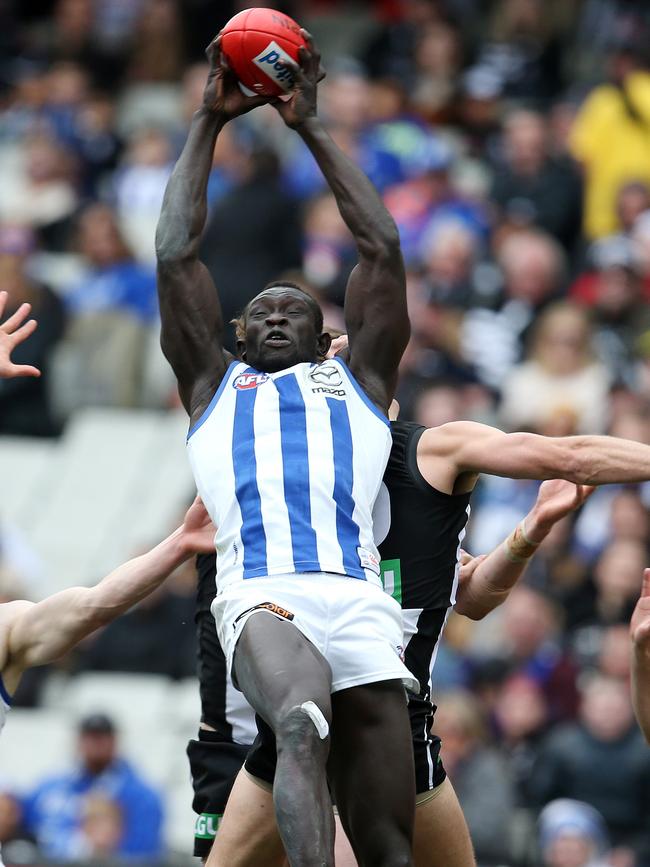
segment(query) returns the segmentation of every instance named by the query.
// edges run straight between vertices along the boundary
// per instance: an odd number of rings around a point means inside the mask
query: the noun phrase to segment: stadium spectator
[[[0,380],[0,434],[32,436],[52,436],[59,432],[50,404],[48,389],[49,368],[52,352],[63,336],[66,318],[62,302],[49,288],[30,279],[27,270],[29,258],[35,243],[33,233],[25,227],[5,225],[0,227],[0,286],[9,293],[8,307],[3,313],[8,318],[24,303],[31,304],[33,316],[39,320],[39,327],[28,341],[16,346],[12,355],[14,363],[33,365],[42,371],[42,376]]]
[[[593,581],[579,588],[574,596],[567,601],[569,621],[574,628],[579,625],[604,626],[628,621],[639,593],[641,578],[647,554],[645,540],[625,539],[613,539],[604,549],[597,561],[593,573]]]
[[[544,808],[539,817],[539,841],[544,867],[612,867],[612,862],[604,858],[608,842],[607,828],[601,815],[590,805],[574,800],[564,798],[553,801]]]
[[[99,795],[90,795],[84,800],[82,808],[83,817],[80,830],[76,860],[84,859],[104,861],[114,859],[120,855],[120,843],[124,834],[122,811],[119,802],[109,797]]]
[[[634,721],[627,683],[596,675],[582,690],[579,722],[552,731],[540,752],[530,780],[530,790],[534,801],[541,806],[556,798],[570,798],[586,802],[597,809],[605,819],[614,845],[634,850],[642,864],[647,859],[650,845],[650,832],[647,822],[650,794],[650,755]]]
[[[116,210],[125,239],[139,261],[149,264],[154,261],[154,247],[153,238],[166,184],[172,168],[172,153],[169,138],[160,129],[144,128],[136,132],[128,141],[121,165],[112,178]]]
[[[53,135],[43,132],[31,134],[25,141],[15,171],[7,176],[0,205],[0,219],[6,222],[26,224],[33,227],[38,232],[40,242],[45,248],[57,251],[64,249],[69,236],[72,220],[78,205],[76,169],[74,157]]]
[[[575,718],[578,708],[578,695],[576,681],[578,671],[576,663],[572,656],[563,646],[560,615],[552,600],[527,586],[519,585],[513,591],[501,610],[499,636],[494,636],[492,628],[490,639],[495,642],[492,646],[486,645],[478,629],[472,643],[472,654],[478,663],[493,659],[502,663],[506,671],[528,676],[541,687],[547,704],[546,711],[549,721],[568,720]]]
[[[528,782],[541,740],[547,729],[548,719],[548,707],[544,693],[539,683],[532,678],[523,674],[516,674],[506,679],[500,687],[494,701],[494,719],[501,749],[505,751],[508,760],[509,770],[516,790],[518,805],[525,805],[529,801],[527,790]]]
[[[470,831],[478,863],[485,866],[509,863],[510,854],[509,820],[515,801],[515,793],[504,758],[499,751],[489,746],[486,729],[480,706],[471,694],[461,692],[451,692],[438,695],[439,706],[434,723],[434,731],[444,742],[444,764],[460,802]]]
[[[85,271],[79,280],[67,289],[66,296],[70,309],[77,317],[90,314],[121,311],[143,322],[150,322],[156,314],[157,307],[154,270],[137,264],[122,235],[114,212],[106,205],[96,204],[88,207],[80,217],[78,227],[78,247],[84,261]]]
[[[650,74],[646,68],[645,47],[644,43],[646,35],[642,32],[614,38],[608,63],[610,81],[595,88],[590,94],[577,115],[571,136],[571,149],[576,159],[583,164],[585,172],[584,231],[587,238],[592,239],[606,236],[620,229],[620,220],[616,210],[617,196],[621,186],[633,180],[650,184],[650,169],[647,127],[650,122]]]
[[[37,839],[39,847],[46,857],[56,860],[73,860],[91,853],[104,854],[107,847],[124,859],[157,859],[162,853],[161,829],[163,816],[160,796],[142,780],[135,769],[119,755],[117,734],[113,720],[102,714],[92,714],[80,722],[77,746],[79,757],[79,764],[67,773],[44,780],[27,799],[25,817],[27,826]],[[117,836],[118,808],[123,822],[121,833]],[[98,810],[99,803],[96,799],[103,799],[102,811]],[[117,805],[104,809],[107,803]],[[114,837],[119,839],[114,846]]]
[[[528,360],[512,369],[503,386],[500,418],[508,430],[534,430],[540,433],[555,433],[561,435],[602,432],[606,429],[609,376],[607,368],[593,358],[590,325],[586,314],[579,307],[563,302],[548,306],[535,323],[531,340],[531,351]]]
[[[461,336],[463,352],[467,361],[475,366],[481,381],[492,387],[500,389],[506,375],[522,356],[525,338],[537,314],[561,293],[565,277],[566,261],[562,248],[552,237],[538,230],[525,230],[507,236],[498,246],[496,258],[503,276],[501,290],[482,301],[486,306],[473,308],[465,315]]]
[[[569,252],[573,249],[580,232],[582,188],[579,175],[572,162],[552,156],[550,152],[550,138],[545,117],[540,112],[520,109],[512,112],[504,121],[503,161],[496,170],[489,198],[496,208],[498,221],[518,227],[534,226],[552,234]]]

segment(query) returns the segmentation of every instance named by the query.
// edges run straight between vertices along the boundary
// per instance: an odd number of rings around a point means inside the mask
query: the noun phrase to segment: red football
[[[221,47],[238,79],[243,91],[251,95],[279,96],[291,90],[293,83],[293,74],[281,63],[287,59],[298,60],[298,49],[305,44],[298,24],[287,15],[268,8],[250,8],[237,14],[223,27]]]

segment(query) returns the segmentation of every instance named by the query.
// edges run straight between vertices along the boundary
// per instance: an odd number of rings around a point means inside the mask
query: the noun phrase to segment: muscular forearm
[[[632,690],[632,699],[636,717],[648,744],[650,744],[650,648],[637,646],[633,643],[631,666]]]
[[[516,530],[500,545],[491,552],[474,570],[468,580],[460,583],[457,595],[456,611],[474,620],[480,620],[504,602],[517,582],[524,572],[537,546],[549,533],[552,525],[545,524],[539,517],[534,507]],[[529,546],[524,540],[529,540],[534,544]],[[524,539],[521,533],[522,527],[525,535]]]
[[[338,147],[316,117],[311,117],[296,129],[312,153],[336,199],[342,217],[353,236],[360,252],[376,255],[383,250],[399,251],[399,238],[394,221],[374,186],[360,169]]]
[[[181,260],[196,256],[207,215],[207,186],[217,137],[225,122],[219,113],[202,108],[194,114],[187,140],[167,185],[156,233],[156,251],[159,264]]]
[[[650,480],[650,446],[630,440],[606,436],[578,436],[566,438],[565,442],[570,443],[575,456],[572,481],[581,484],[599,485],[610,483],[632,483]]]
[[[109,620],[136,604],[160,586],[167,577],[182,563],[193,554],[182,542],[182,532],[180,528],[147,553],[135,558],[120,566],[89,590],[88,604],[100,618]]]
[[[77,587],[60,592],[33,606],[20,618],[13,628],[10,640],[10,652],[14,665],[22,669],[51,662],[70,650],[80,641],[99,627],[107,624],[155,590],[191,553],[182,542],[181,531],[177,530],[152,550],[120,566],[92,588]]]

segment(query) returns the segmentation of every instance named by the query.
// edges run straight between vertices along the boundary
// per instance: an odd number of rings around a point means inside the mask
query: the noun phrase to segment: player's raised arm
[[[643,577],[643,582],[641,594],[632,617],[630,627],[630,636],[632,644],[631,674],[632,682],[632,696],[635,713],[639,724],[649,745],[650,743],[650,569],[645,569]]]
[[[228,365],[222,346],[224,325],[217,291],[207,269],[198,259],[198,250],[207,215],[207,187],[217,136],[227,121],[265,102],[264,98],[243,96],[221,51],[218,37],[207,50],[210,67],[202,105],[194,115],[186,143],[168,183],[156,232],[156,246],[159,300],[162,323],[161,346],[177,377],[181,399],[192,420],[196,420],[210,401]]]
[[[113,620],[156,589],[182,562],[197,553],[214,551],[214,528],[201,501],[197,499],[186,514],[183,525],[157,546],[145,554],[131,560],[116,569],[93,587],[77,587],[66,589],[38,603],[9,603],[22,606],[10,628],[8,661],[3,673],[8,672],[7,686],[11,691],[23,671],[29,667],[48,663],[62,656],[93,631]]]
[[[336,199],[342,217],[353,236],[358,250],[359,260],[350,277],[345,297],[345,318],[350,347],[350,367],[373,400],[386,411],[392,399],[397,377],[398,364],[408,341],[410,330],[406,304],[406,288],[404,268],[397,228],[374,186],[364,174],[335,144],[317,117],[317,83],[322,76],[319,54],[307,32],[302,30],[308,49],[300,49],[300,65],[286,63],[293,71],[296,84],[291,98],[285,102],[279,101],[274,104],[287,124],[298,132],[312,153]]]
[[[425,477],[434,485],[441,485],[441,477],[453,487],[457,477],[464,473],[484,473],[513,478],[544,479],[561,478],[582,485],[599,485],[611,483],[633,483],[650,480],[650,446],[635,441],[609,436],[586,435],[563,437],[547,437],[525,432],[508,434],[496,428],[462,420],[424,431],[418,451],[418,464]]]
[[[461,565],[455,611],[477,621],[504,602],[525,570],[530,559],[556,523],[581,506],[596,488],[578,485],[559,479],[545,481],[541,486],[536,501],[530,511],[504,542],[487,555],[472,558],[468,554]]]

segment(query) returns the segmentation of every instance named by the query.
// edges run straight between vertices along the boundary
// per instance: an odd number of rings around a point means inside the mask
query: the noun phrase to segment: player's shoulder
[[[462,420],[450,422],[437,426],[425,429],[420,439],[419,452],[424,455],[447,455],[452,451],[470,441],[484,437],[494,429],[486,425],[471,421]]]

